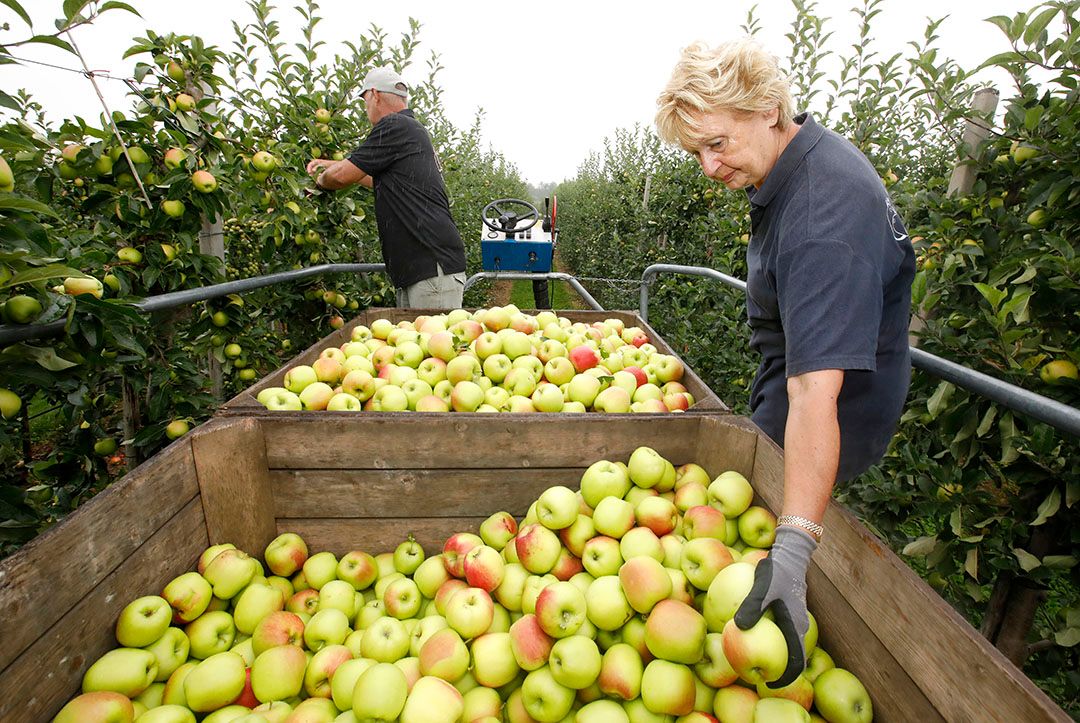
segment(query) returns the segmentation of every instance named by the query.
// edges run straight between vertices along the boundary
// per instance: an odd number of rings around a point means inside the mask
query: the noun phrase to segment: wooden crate
[[[474,530],[487,515],[503,508],[521,518],[540,491],[557,483],[575,487],[584,468],[598,459],[625,460],[637,445],[650,445],[677,464],[694,460],[714,475],[731,468],[751,478],[762,503],[776,510],[782,495],[782,455],[749,421],[730,415],[609,416],[571,415],[554,423],[548,416],[462,415],[437,423],[423,415],[317,415],[281,413],[269,417],[218,417],[178,440],[0,565],[0,721],[47,721],[79,688],[82,674],[96,658],[115,645],[113,626],[121,609],[138,595],[157,594],[172,577],[193,567],[206,545],[228,541],[256,556],[279,531],[303,534],[312,550],[386,552],[411,533],[432,553],[453,531]],[[1064,713],[847,512],[831,504],[824,520],[827,532],[809,570],[809,605],[821,624],[821,645],[863,680],[873,696],[877,721],[1000,721],[1005,722],[1068,721]]]
[[[286,370],[294,366],[311,363],[317,359],[321,351],[330,346],[339,346],[350,339],[352,330],[355,326],[366,325],[379,318],[385,318],[395,323],[405,320],[411,321],[423,314],[444,313],[438,310],[390,308],[372,308],[363,312],[340,329],[324,338],[278,369],[222,405],[221,414],[247,413],[267,411],[255,398],[263,388],[282,386]],[[621,311],[589,311],[557,310],[557,314],[574,322],[590,323],[611,318],[621,319],[627,327],[636,326],[644,330],[653,345],[662,353],[672,355],[682,359],[655,330],[648,325],[635,312]],[[711,412],[730,410],[684,361],[685,372],[682,382],[694,397],[695,403],[689,411],[696,412],[706,411]]]

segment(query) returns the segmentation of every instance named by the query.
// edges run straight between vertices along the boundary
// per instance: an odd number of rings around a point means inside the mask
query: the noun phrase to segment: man
[[[805,667],[803,640],[808,627],[805,593],[805,573],[824,528],[820,524],[835,482],[853,478],[882,458],[905,403],[910,377],[910,361],[907,337],[915,263],[910,240],[873,166],[849,141],[823,128],[809,114],[795,115],[790,88],[775,59],[748,39],[711,49],[699,44],[686,48],[658,102],[657,125],[661,138],[678,143],[696,157],[706,175],[733,190],[746,188],[751,206],[752,235],[747,253],[747,304],[752,346],[762,357],[750,398],[754,421],[785,450],[784,499],[773,551],[757,566],[753,588],[734,618],[740,628],[752,627],[770,606],[789,646],[788,667],[773,688],[791,683]]]
[[[455,309],[461,306],[465,280],[465,255],[463,243],[452,218],[439,163],[428,134],[407,106],[408,88],[401,76],[390,68],[374,68],[364,80],[361,92],[372,127],[369,137],[346,159],[341,161],[317,159],[311,161],[306,169],[321,190],[337,190],[358,184],[374,189],[376,217],[383,257],[390,277],[397,290],[397,306],[407,308]]]

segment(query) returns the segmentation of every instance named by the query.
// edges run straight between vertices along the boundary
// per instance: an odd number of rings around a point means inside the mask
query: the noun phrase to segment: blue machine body
[[[502,235],[489,232],[481,239],[482,265],[485,271],[511,271],[533,273],[546,273],[551,271],[552,265],[553,245],[548,234],[543,232],[538,233],[531,239],[506,239]],[[498,238],[487,238],[494,235]]]

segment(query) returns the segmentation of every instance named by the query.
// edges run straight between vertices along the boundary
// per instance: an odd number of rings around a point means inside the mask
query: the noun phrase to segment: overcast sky
[[[655,3],[550,0],[542,3],[399,0],[379,3],[356,0],[322,0],[320,29],[328,59],[373,22],[395,37],[407,30],[409,16],[422,21],[418,64],[404,75],[419,80],[426,74],[426,59],[433,50],[441,55],[445,107],[452,122],[466,127],[479,107],[485,109],[484,138],[507,157],[533,184],[573,177],[579,164],[618,128],[651,123],[655,100],[683,46],[700,39],[713,44],[737,36],[753,3],[748,0],[670,1]],[[95,25],[79,29],[74,37],[92,68],[129,76],[135,61],[120,59],[132,39],[149,28],[161,33],[195,34],[227,51],[233,49],[232,21],[245,24],[253,17],[244,0],[127,0],[141,12],[142,19],[116,10],[105,14]],[[984,18],[1029,9],[1036,3],[1010,0],[885,0],[884,10],[873,26],[889,34],[875,38],[873,47],[884,55],[901,51],[909,40],[921,41],[927,18],[950,14],[940,30],[939,48],[968,69],[993,54],[1008,49],[1003,35]],[[54,122],[77,114],[95,120],[102,109],[88,81],[80,75],[37,66],[0,66],[0,87],[10,93],[25,87],[43,104]],[[757,12],[763,30],[762,41],[777,54],[785,57],[790,47],[784,37],[796,14],[788,0],[759,0]],[[826,28],[835,32],[830,48],[843,52],[856,40],[855,0],[818,0],[818,14],[832,19]],[[49,32],[62,0],[21,0],[35,21],[35,32]],[[52,47],[16,48],[18,56],[74,67],[78,59]],[[111,108],[129,109],[125,85],[116,81],[100,81]],[[284,1],[276,17],[287,36],[301,24],[292,0]],[[0,5],[0,20],[10,22],[12,30],[0,33],[0,42],[24,38],[25,25]]]

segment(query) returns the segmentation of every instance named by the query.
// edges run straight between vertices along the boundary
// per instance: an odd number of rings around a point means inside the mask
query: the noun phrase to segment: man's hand
[[[768,557],[757,563],[753,587],[735,615],[734,620],[739,629],[748,629],[757,623],[767,608],[772,607],[776,624],[783,633],[788,649],[788,661],[786,669],[778,680],[766,684],[771,688],[781,688],[790,684],[804,671],[806,659],[804,639],[809,627],[809,621],[806,603],[806,588],[805,577],[810,557],[818,545],[809,533],[792,526],[782,525],[777,528],[776,539]]]
[[[335,161],[326,159],[313,159],[307,164],[306,169],[307,174],[316,177],[321,170],[335,163]]]

